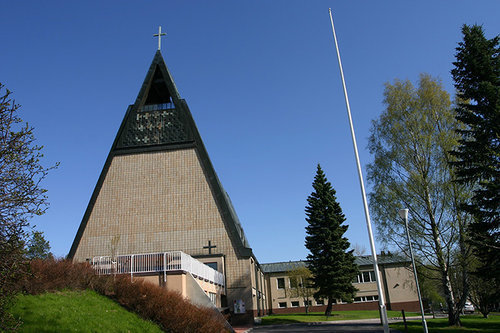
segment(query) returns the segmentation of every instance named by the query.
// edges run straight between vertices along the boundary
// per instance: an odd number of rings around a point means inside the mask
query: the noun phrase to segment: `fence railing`
[[[224,275],[187,254],[181,251],[176,251],[172,252],[166,252],[142,254],[120,255],[113,258],[109,256],[98,256],[93,258],[91,263],[97,274],[101,275],[120,274],[129,274],[152,273],[163,272],[165,281],[167,272],[176,271],[185,271],[190,273],[194,276],[222,286],[224,286]]]

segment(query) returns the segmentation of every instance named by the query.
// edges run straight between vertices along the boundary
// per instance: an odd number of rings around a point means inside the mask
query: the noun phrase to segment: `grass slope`
[[[92,291],[65,291],[53,293],[46,293],[39,295],[19,295],[10,311],[15,317],[20,319],[23,323],[19,332],[145,332],[163,332],[157,325],[139,318],[136,314],[129,312],[111,300]]]
[[[500,332],[500,315],[496,314],[490,314],[489,318],[486,319],[479,315],[465,316],[461,316],[462,327],[448,327],[448,318],[434,319],[426,319],[429,332],[444,333],[470,333],[474,332],[493,333]],[[422,323],[420,320],[416,321],[412,320],[407,323],[409,333],[418,333],[422,332]],[[404,332],[404,323],[400,322],[401,323],[391,324],[390,327]]]

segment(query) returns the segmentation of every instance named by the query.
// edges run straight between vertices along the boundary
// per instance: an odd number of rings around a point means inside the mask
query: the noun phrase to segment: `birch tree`
[[[469,194],[467,187],[454,182],[454,175],[450,165],[450,152],[458,145],[458,138],[455,131],[459,125],[454,116],[449,95],[443,88],[440,81],[422,73],[416,87],[409,81],[396,80],[393,84],[387,83],[384,92],[384,101],[386,108],[378,119],[373,121],[369,141],[369,149],[375,159],[368,167],[368,180],[372,186],[370,197],[370,206],[380,239],[386,244],[399,247],[405,253],[409,254],[405,230],[404,221],[398,217],[398,209],[408,208],[410,212],[409,226],[413,247],[419,263],[438,273],[436,276],[444,294],[448,311],[448,320],[450,325],[460,325],[460,313],[466,301],[468,281],[467,269],[467,261],[470,257],[470,250],[465,240],[465,229],[470,220],[458,207]]]
[[[288,290],[289,297],[301,298],[304,304],[306,314],[310,313],[309,312],[309,305],[313,298],[313,295],[315,291],[312,287],[312,280],[313,276],[311,272],[306,266],[301,266],[287,272],[287,274],[290,280],[290,286],[287,288]]]

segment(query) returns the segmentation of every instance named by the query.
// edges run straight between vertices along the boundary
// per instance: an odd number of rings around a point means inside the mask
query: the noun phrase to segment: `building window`
[[[286,308],[287,307],[287,303],[285,302],[279,302],[278,306],[280,307],[278,308]]]
[[[304,301],[304,306],[308,305],[306,306],[312,306],[312,301],[310,300],[306,300],[308,301]]]
[[[366,296],[356,297],[354,298],[354,302],[364,302],[377,301],[378,299],[378,295],[374,295],[372,296]]]
[[[299,301],[292,301],[291,304],[292,307],[299,307]]]
[[[204,264],[210,267],[215,270],[217,270],[218,266],[217,267],[217,262],[208,262]]]
[[[210,299],[214,305],[217,305],[216,301],[217,301],[216,293],[210,292],[209,291],[208,295]]]
[[[322,299],[318,300],[316,300],[316,305],[324,305],[324,300]]]
[[[277,278],[277,283],[278,289],[285,289],[285,278]]]
[[[353,280],[353,283],[366,283],[375,282],[375,275],[374,271],[364,271]]]

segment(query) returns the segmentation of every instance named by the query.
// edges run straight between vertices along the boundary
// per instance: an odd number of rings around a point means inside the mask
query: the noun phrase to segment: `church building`
[[[167,288],[177,290],[196,303],[207,304],[207,298],[214,307],[231,311],[233,322],[252,322],[254,317],[267,312],[266,291],[264,275],[245,235],[228,195],[219,180],[186,102],[180,95],[159,49],[154,57],[135,102],[129,105],[98,180],[69,253],[69,258],[76,262],[90,262],[102,274],[121,273],[130,274],[132,278],[148,279]]]

